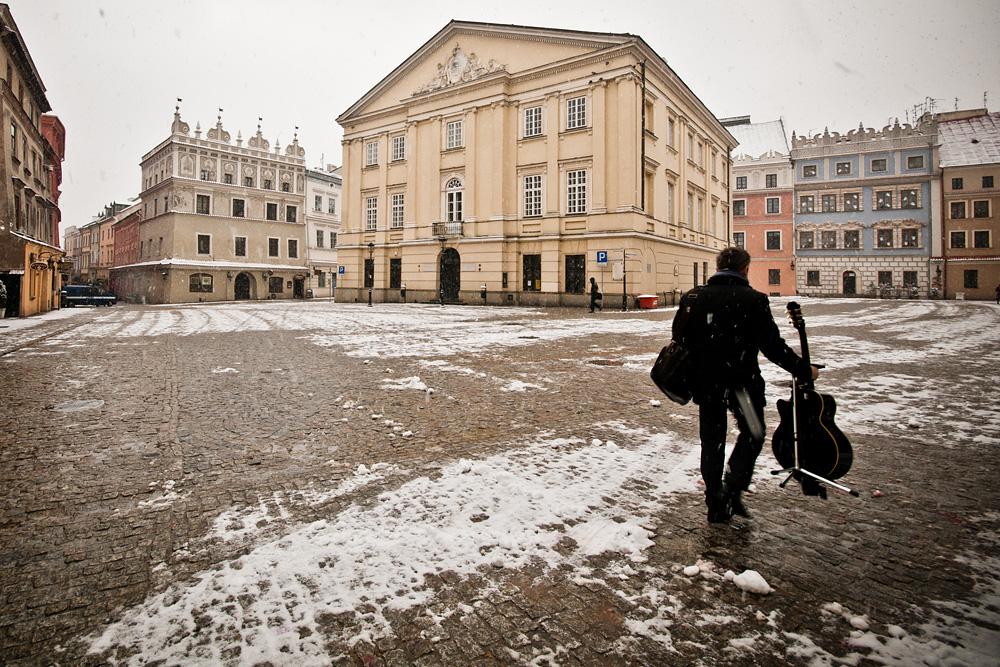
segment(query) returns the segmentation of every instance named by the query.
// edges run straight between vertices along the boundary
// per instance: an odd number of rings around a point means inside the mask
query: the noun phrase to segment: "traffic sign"
[[[603,268],[607,266],[608,259],[607,256],[607,251],[597,251],[596,255],[597,257],[597,263],[598,267]]]
[[[340,265],[338,268],[338,274],[343,275],[345,274],[345,267],[344,265]]]

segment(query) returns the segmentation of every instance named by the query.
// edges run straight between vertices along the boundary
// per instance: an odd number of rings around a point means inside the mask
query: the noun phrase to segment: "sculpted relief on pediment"
[[[460,83],[471,81],[496,72],[506,71],[506,66],[492,59],[485,63],[474,53],[466,55],[457,44],[450,57],[443,63],[439,63],[436,77],[431,81],[415,90],[414,95],[430,92]]]

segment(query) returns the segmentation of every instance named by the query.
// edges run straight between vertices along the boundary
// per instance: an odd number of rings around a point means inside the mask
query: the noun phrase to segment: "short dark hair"
[[[750,254],[743,248],[733,246],[724,249],[716,256],[716,266],[719,271],[726,270],[741,271],[750,265],[751,258]]]

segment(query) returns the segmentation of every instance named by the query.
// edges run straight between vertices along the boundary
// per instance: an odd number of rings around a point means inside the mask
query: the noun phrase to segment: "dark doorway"
[[[854,295],[857,293],[856,278],[855,272],[851,271],[845,271],[843,274],[843,293],[846,295]]]
[[[390,268],[389,289],[400,289],[402,284],[401,277],[402,273],[401,258],[390,258]]]
[[[460,272],[461,268],[459,252],[453,248],[447,248],[441,253],[440,268],[440,287],[445,301],[458,301],[460,288]]]
[[[20,316],[21,282],[21,276],[16,274],[7,274],[0,277],[3,282],[6,289],[7,297],[4,318],[15,318]]]
[[[301,277],[293,277],[293,298],[305,298],[305,290],[304,286],[305,282],[305,278]]]
[[[565,258],[565,292],[571,294],[584,294],[586,285],[586,255],[567,255]]]
[[[239,273],[234,280],[234,298],[237,300],[246,300],[250,299],[250,278],[248,274],[244,273]]]

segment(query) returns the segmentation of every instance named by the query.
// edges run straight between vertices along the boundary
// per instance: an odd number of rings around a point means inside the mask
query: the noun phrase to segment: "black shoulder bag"
[[[690,350],[675,339],[662,349],[650,372],[650,376],[655,385],[671,400],[681,405],[687,404],[692,398],[689,375],[691,369]],[[685,295],[677,315],[677,337],[683,340],[692,309],[701,286],[697,286]]]

